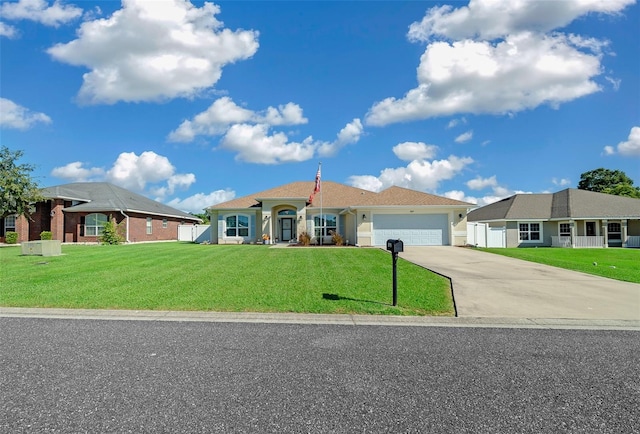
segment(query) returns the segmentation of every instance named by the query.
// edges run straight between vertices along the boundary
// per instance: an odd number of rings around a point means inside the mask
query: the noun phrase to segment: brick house
[[[6,232],[13,231],[18,233],[18,242],[34,240],[39,240],[41,231],[52,231],[52,239],[67,243],[97,242],[105,223],[111,218],[123,228],[122,232],[127,242],[166,241],[178,239],[178,224],[195,224],[201,222],[199,218],[109,183],[103,182],[80,182],[45,188],[41,191],[45,201],[35,204],[35,210],[30,219],[20,216],[8,216],[0,219],[0,242],[4,242]]]

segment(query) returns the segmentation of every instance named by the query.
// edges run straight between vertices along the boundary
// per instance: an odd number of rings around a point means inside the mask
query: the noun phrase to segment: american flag
[[[317,193],[320,191],[321,170],[321,163],[319,163],[318,169],[316,174],[315,181],[314,189],[312,193],[309,198],[309,202],[312,202],[315,195]]]

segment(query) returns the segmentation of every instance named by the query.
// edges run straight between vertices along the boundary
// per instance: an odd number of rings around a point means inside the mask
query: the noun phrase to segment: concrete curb
[[[328,325],[373,326],[451,327],[501,328],[562,329],[601,330],[623,330],[640,331],[640,320],[604,320],[582,319],[474,317],[415,317],[372,315],[314,314],[280,313],[177,311],[148,311],[39,308],[20,308],[0,307],[0,317],[9,318],[36,318],[61,319],[156,321],[195,322],[307,324]]]

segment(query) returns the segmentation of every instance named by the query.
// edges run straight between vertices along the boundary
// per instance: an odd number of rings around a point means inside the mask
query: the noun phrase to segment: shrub
[[[304,246],[309,246],[311,243],[311,236],[305,231],[306,232],[302,232],[299,236],[299,243]]]
[[[104,225],[103,231],[99,238],[100,242],[103,244],[108,244],[115,245],[119,244],[124,241],[124,237],[120,233],[120,226],[116,224],[114,219],[110,218],[108,222]]]
[[[50,231],[42,231],[40,234],[40,239],[43,240],[52,240],[52,232]]]
[[[332,243],[336,245],[337,246],[341,246],[344,244],[344,240],[342,236],[338,233],[334,231],[330,231],[329,233],[330,233],[332,241]]]
[[[8,244],[16,244],[18,239],[18,233],[16,232],[11,231],[7,231],[5,235],[5,242]]]

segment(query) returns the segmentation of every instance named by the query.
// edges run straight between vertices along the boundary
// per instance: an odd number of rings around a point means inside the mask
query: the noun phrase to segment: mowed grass
[[[484,248],[480,250],[515,258],[554,266],[623,281],[640,283],[640,249],[619,248],[591,249],[547,248]]]
[[[19,247],[0,248],[0,305],[7,307],[42,307],[108,309],[259,312],[337,313],[411,315],[454,315],[454,309],[448,280],[402,259],[398,260],[398,306],[392,306],[392,261],[389,253],[378,249],[350,248],[272,248],[260,245],[225,246],[184,243],[156,243],[112,246],[92,245],[62,245],[62,257],[21,256]]]

